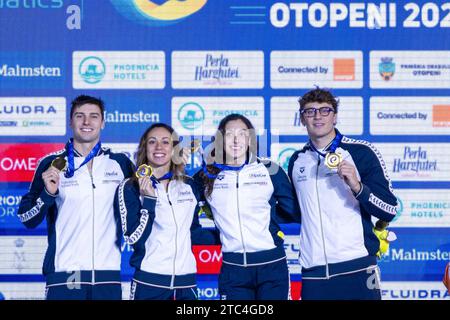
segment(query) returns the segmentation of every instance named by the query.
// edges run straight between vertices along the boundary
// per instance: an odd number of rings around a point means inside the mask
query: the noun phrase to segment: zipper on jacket
[[[93,286],[95,283],[95,187],[96,189],[94,182],[92,169],[93,171],[93,159],[92,161],[92,167],[90,171],[88,167],[88,171],[91,179],[92,187],[92,234],[93,238],[92,245],[92,277],[91,282]]]
[[[323,228],[323,224],[321,208],[320,203],[319,193],[318,182],[318,178],[320,163],[321,163],[320,159],[320,155],[318,155],[318,160],[316,172],[316,191],[317,199],[321,228],[321,233],[323,245],[323,249],[325,261],[326,273],[326,278],[329,279],[329,269],[326,252],[325,241],[324,233]]]
[[[242,222],[239,207],[239,172],[236,172],[236,186],[237,204],[237,209],[239,224],[241,239],[242,244],[244,253],[243,255],[244,259],[244,266],[247,266],[247,261],[246,250],[244,240],[242,226]]]
[[[178,234],[178,227],[176,219],[175,214],[169,195],[169,189],[170,183],[169,181],[168,190],[166,194],[167,198],[167,199],[171,208],[172,214],[174,220],[175,226],[175,252],[173,262],[173,271],[171,279],[170,288],[173,289],[174,285],[176,269],[177,246]]]

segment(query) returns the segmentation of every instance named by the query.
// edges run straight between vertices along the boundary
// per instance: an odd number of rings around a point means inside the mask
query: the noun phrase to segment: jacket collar
[[[99,150],[95,156],[97,157],[98,156],[108,152],[109,149],[102,146]],[[67,154],[68,149],[68,145],[73,141],[73,137],[72,139],[71,137],[65,145],[65,148]],[[73,147],[74,152],[74,156],[77,157],[84,157],[74,148]]]

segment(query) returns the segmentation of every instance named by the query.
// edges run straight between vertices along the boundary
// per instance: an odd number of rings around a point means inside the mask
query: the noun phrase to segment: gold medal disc
[[[65,171],[67,168],[67,161],[62,157],[57,157],[51,162],[51,166],[56,168],[57,169],[61,171]]]
[[[153,174],[153,170],[151,166],[144,164],[143,164],[139,166],[135,174],[137,178],[141,178],[147,176],[151,177]]]
[[[325,158],[325,164],[328,168],[332,169],[336,169],[342,161],[342,157],[340,154],[331,152],[329,154],[328,152]]]

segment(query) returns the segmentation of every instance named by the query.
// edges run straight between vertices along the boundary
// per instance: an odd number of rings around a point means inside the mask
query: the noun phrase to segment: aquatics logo
[[[202,9],[206,4],[208,0],[126,0],[111,0],[111,2],[118,12],[128,19],[136,22],[150,26],[160,26],[177,23]]]

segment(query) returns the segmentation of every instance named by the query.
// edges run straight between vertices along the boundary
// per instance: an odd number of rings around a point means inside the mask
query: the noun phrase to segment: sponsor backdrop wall
[[[71,134],[68,122],[70,101],[79,93],[100,96],[107,104],[106,121],[102,142],[116,151],[126,152],[133,160],[138,139],[147,126],[159,121],[169,123],[188,138],[204,136],[205,149],[220,119],[233,111],[250,117],[258,130],[261,155],[270,157],[286,168],[290,155],[308,140],[300,121],[297,98],[315,86],[330,88],[341,99],[338,128],[352,138],[369,140],[380,150],[387,164],[401,207],[398,217],[391,225],[398,237],[380,264],[383,282],[382,291],[384,299],[449,299],[441,281],[450,252],[450,2],[440,1],[364,1],[230,0],[152,0],[0,0],[0,299],[43,299],[45,282],[41,274],[41,266],[47,242],[45,224],[28,231],[18,221],[16,213],[21,197],[27,190],[39,158],[62,147]],[[195,247],[199,272],[199,295],[201,299],[218,299],[217,278],[221,256],[219,247]],[[300,268],[297,262],[299,225],[285,226],[287,254],[291,270],[292,296],[298,299],[301,286]],[[132,271],[128,265],[131,248],[123,245],[123,268],[124,298],[126,298]],[[196,154],[189,165],[189,171],[194,172],[201,162]],[[212,225],[205,217],[201,223]]]

